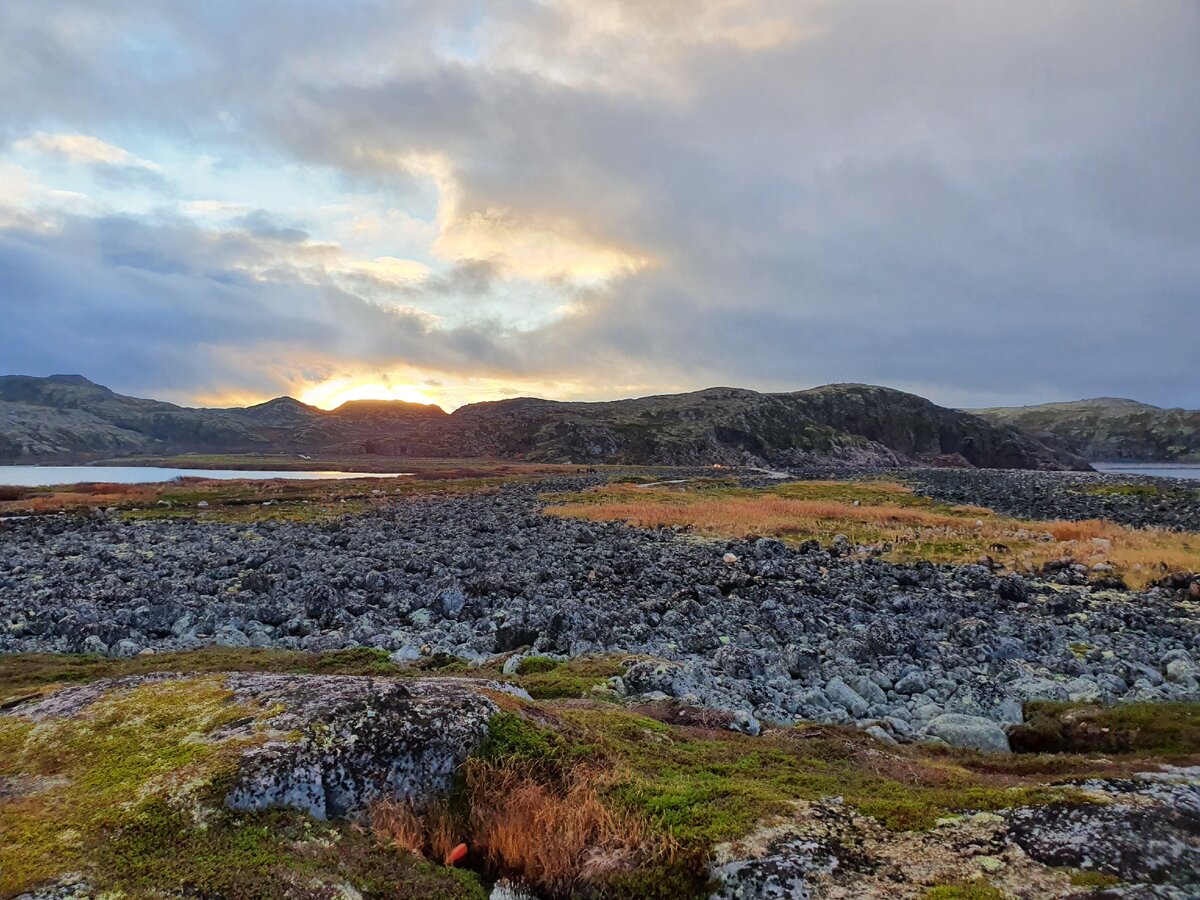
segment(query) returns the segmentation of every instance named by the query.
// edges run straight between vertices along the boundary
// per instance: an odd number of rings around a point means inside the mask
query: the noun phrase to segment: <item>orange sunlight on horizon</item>
[[[340,379],[316,385],[304,390],[298,398],[304,403],[324,409],[333,409],[349,401],[362,400],[397,400],[406,402],[430,405],[441,405],[437,400],[415,385],[409,384],[386,384],[378,382],[356,382],[350,379]]]

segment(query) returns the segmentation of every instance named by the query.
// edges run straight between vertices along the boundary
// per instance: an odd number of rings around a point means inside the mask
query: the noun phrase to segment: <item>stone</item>
[[[824,692],[831,702],[844,708],[852,717],[859,718],[867,714],[869,710],[869,705],[865,699],[855,691],[840,677],[836,676],[825,685]]]
[[[933,718],[926,726],[924,734],[940,739],[951,746],[988,752],[1010,753],[1009,737],[995,720],[980,717],[954,713],[946,713]]]
[[[882,743],[890,745],[897,745],[898,741],[883,728],[878,725],[872,725],[865,729],[865,733],[874,739]]]
[[[783,651],[781,661],[783,666],[792,678],[801,678],[818,667],[820,663],[820,658],[818,653],[810,647],[793,644],[788,644]]]
[[[900,679],[895,683],[894,689],[897,693],[906,695],[921,694],[928,690],[928,685],[924,673],[918,671],[909,673]]]
[[[883,689],[876,683],[868,677],[859,677],[851,680],[849,684],[852,689],[870,704],[887,704],[887,696]]]

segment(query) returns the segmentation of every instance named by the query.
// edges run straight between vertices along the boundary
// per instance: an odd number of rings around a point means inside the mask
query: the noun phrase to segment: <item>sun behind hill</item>
[[[379,382],[354,382],[347,379],[327,382],[309,388],[302,392],[300,399],[307,404],[325,409],[334,409],[349,401],[362,400],[396,400],[421,404],[436,405],[437,401],[420,388],[411,384],[387,384]]]

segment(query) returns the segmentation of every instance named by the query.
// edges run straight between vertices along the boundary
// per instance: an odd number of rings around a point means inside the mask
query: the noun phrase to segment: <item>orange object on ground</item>
[[[467,855],[468,851],[468,846],[464,843],[459,843],[451,849],[447,857],[447,865],[453,866]]]

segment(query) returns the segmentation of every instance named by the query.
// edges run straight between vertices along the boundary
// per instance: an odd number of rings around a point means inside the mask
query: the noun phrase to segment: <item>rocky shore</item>
[[[1075,472],[1050,473],[1029,471],[964,469],[917,469],[909,472],[906,478],[918,491],[943,502],[980,505],[1005,514],[1028,518],[1077,520],[1104,519],[1137,527],[1154,527],[1177,531],[1200,531],[1200,481],[1134,475]]]
[[[318,650],[364,646],[384,649],[400,661],[440,652],[483,661],[501,654],[626,654],[632,661],[604,690],[620,696],[667,697],[735,712],[740,727],[754,732],[762,721],[857,722],[885,740],[929,739],[986,749],[1007,748],[1001,724],[1019,721],[1025,700],[1166,700],[1195,698],[1200,692],[1200,612],[1186,590],[1160,588],[1134,593],[1088,585],[1086,572],[1066,567],[1040,578],[998,573],[983,566],[900,565],[853,552],[849,544],[787,546],[776,540],[713,542],[677,530],[646,530],[542,515],[542,492],[581,488],[599,475],[504,487],[495,493],[405,499],[324,524],[269,521],[246,526],[168,519],[132,522],[110,516],[34,518],[0,524],[0,651],[90,652],[120,656],[208,645]],[[1001,507],[1013,484],[990,473],[921,472],[916,475],[931,493]],[[1057,504],[1058,516],[1070,516],[1075,476],[1020,474],[1035,485],[1016,502]],[[1142,495],[1116,495],[1181,525],[1196,513],[1181,506],[1166,512]]]

